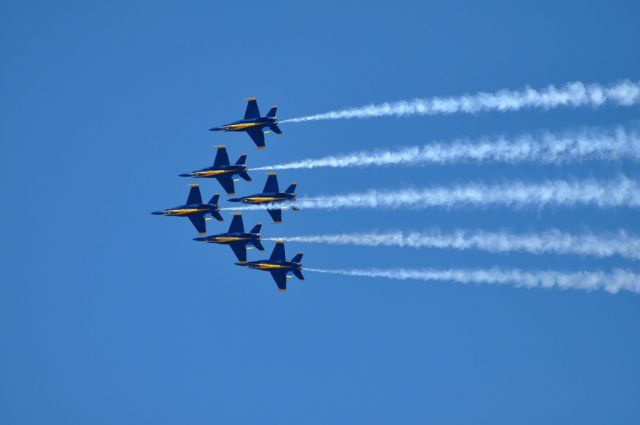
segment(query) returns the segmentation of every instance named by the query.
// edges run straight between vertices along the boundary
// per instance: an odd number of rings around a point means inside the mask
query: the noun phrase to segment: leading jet
[[[194,238],[193,240],[219,244],[229,245],[240,263],[246,263],[247,259],[247,245],[251,244],[259,250],[263,252],[264,248],[260,241],[261,237],[260,233],[261,225],[259,222],[249,233],[245,232],[242,217],[240,213],[235,213],[230,226],[228,232],[214,235]]]
[[[260,193],[243,197],[227,199],[228,201],[254,205],[267,204],[273,204],[294,201],[296,197],[295,193],[296,185],[294,181],[284,192],[280,192],[276,174],[274,173],[269,173],[267,180],[262,193]],[[267,210],[274,223],[279,224],[282,220],[282,208],[268,208]],[[297,211],[298,207],[292,207],[293,210]]]
[[[223,221],[223,217],[220,215],[218,202],[219,198],[218,194],[213,196],[208,203],[203,204],[201,194],[198,184],[192,184],[186,203],[182,205],[172,208],[154,212],[151,214],[158,215],[184,217],[188,217],[192,224],[200,234],[206,234],[206,223],[205,215],[210,214],[219,221]]]
[[[261,117],[257,103],[256,98],[249,98],[245,114],[243,119],[226,124],[219,127],[210,128],[209,131],[225,131],[238,132],[242,131],[247,132],[259,149],[265,149],[265,141],[263,129],[268,128],[279,136],[282,132],[277,125],[276,111],[277,113],[277,106],[273,105],[265,117]]]
[[[270,272],[280,291],[285,291],[287,287],[286,282],[288,277],[288,273],[291,272],[300,280],[305,280],[301,272],[302,268],[301,260],[304,253],[299,253],[292,258],[291,261],[286,261],[284,241],[277,241],[269,260],[254,261],[245,263],[241,262],[235,263],[237,265],[247,267],[251,269],[266,271]]]
[[[212,167],[205,168],[188,173],[180,174],[181,177],[206,178],[216,178],[228,195],[235,195],[234,180],[234,175],[237,175],[246,181],[252,180],[247,171],[246,161],[247,155],[243,153],[234,165],[230,165],[229,158],[225,146],[218,146],[214,163]]]

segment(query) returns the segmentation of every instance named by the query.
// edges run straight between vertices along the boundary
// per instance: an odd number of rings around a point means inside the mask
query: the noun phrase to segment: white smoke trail
[[[471,231],[457,230],[447,234],[438,229],[427,232],[407,232],[397,231],[299,236],[288,236],[273,238],[263,238],[267,240],[280,240],[304,243],[320,243],[334,245],[350,245],[374,247],[385,246],[450,249],[463,250],[476,249],[494,253],[503,253],[519,251],[535,254],[549,253],[562,254],[573,254],[598,257],[608,257],[616,255],[626,258],[640,260],[640,238],[628,235],[625,231],[603,235],[587,234],[568,234],[555,229],[539,233],[526,233],[516,234],[504,232]]]
[[[471,270],[461,269],[449,269],[445,270],[429,269],[349,269],[343,270],[306,268],[305,271],[364,277],[378,277],[401,280],[442,281],[447,281],[465,284],[512,285],[516,287],[533,288],[579,289],[588,291],[603,290],[616,295],[621,289],[634,293],[640,293],[640,276],[628,270],[616,269],[611,274],[599,271],[591,272],[582,271],[578,272],[538,271],[525,271],[517,269],[508,269],[504,270],[496,268]]]
[[[473,95],[466,95],[455,97],[437,97],[368,105],[284,120],[283,123],[290,123],[310,121],[390,116],[428,115],[463,113],[474,113],[492,111],[516,111],[527,108],[535,108],[547,110],[559,107],[577,107],[584,106],[596,108],[608,103],[623,106],[630,106],[640,102],[640,81],[623,80],[607,86],[599,84],[585,84],[581,82],[572,82],[558,88],[552,85],[540,90],[532,89],[528,87],[521,91],[502,90],[492,93],[481,92]]]
[[[293,206],[300,208],[315,209],[364,208],[387,208],[391,209],[406,208],[452,207],[471,206],[540,207],[551,205],[560,206],[574,206],[593,205],[601,208],[620,207],[640,207],[640,182],[630,179],[625,176],[621,176],[615,179],[603,181],[590,179],[579,181],[552,180],[537,184],[529,184],[522,182],[489,185],[473,183],[448,187],[437,186],[421,189],[408,189],[393,191],[370,190],[365,192],[342,194],[309,198],[298,198],[296,202],[223,208],[223,210],[252,210]]]
[[[588,129],[560,134],[546,133],[539,135],[524,134],[511,139],[503,136],[472,141],[464,139],[454,141],[450,143],[437,142],[421,146],[404,147],[397,150],[384,150],[356,153],[312,159],[255,168],[257,170],[308,169],[323,167],[332,168],[401,165],[445,164],[459,162],[501,162],[512,163],[530,161],[553,164],[575,161],[594,160],[617,160],[623,158],[628,158],[636,161],[640,160],[640,135],[636,128],[628,130],[623,127],[608,130]]]

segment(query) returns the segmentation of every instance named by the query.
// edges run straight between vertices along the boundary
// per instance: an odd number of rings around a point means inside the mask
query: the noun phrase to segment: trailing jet
[[[278,241],[275,246],[270,258],[266,260],[247,262],[239,262],[234,264],[248,268],[270,272],[280,291],[286,291],[286,281],[289,276],[287,276],[288,272],[292,272],[299,280],[305,280],[301,272],[302,268],[301,260],[304,253],[299,253],[290,260],[292,261],[286,261],[285,253],[284,242]]]
[[[261,237],[260,232],[261,224],[257,224],[250,232],[246,233],[244,229],[243,220],[240,213],[235,213],[230,226],[228,232],[214,235],[194,238],[193,240],[219,244],[229,245],[240,263],[246,263],[247,259],[246,251],[248,243],[255,246],[259,251],[265,250],[260,241]]]
[[[247,166],[245,165],[247,156],[246,154],[241,155],[234,165],[230,165],[229,158],[225,146],[218,146],[216,155],[213,166],[188,173],[180,174],[181,177],[208,178],[216,178],[228,195],[235,195],[233,175],[237,175],[246,181],[251,181],[251,177],[247,173]]]
[[[198,184],[192,184],[186,203],[176,207],[160,211],[152,212],[153,215],[158,215],[184,217],[188,217],[192,224],[200,234],[206,234],[206,226],[205,215],[210,214],[219,221],[223,221],[223,217],[220,215],[218,203],[219,195],[217,194],[212,197],[208,203],[203,204],[200,190]]]
[[[249,98],[244,117],[244,119],[225,124],[220,127],[215,127],[208,130],[213,131],[228,131],[237,132],[242,131],[247,132],[259,149],[263,149],[265,146],[264,134],[263,129],[268,127],[272,131],[280,136],[282,132],[277,125],[277,117],[276,119],[277,106],[273,105],[265,117],[261,117],[257,103],[255,98]]]
[[[246,204],[252,204],[256,205],[261,204],[273,204],[291,201],[294,201],[296,197],[295,193],[296,185],[294,181],[284,192],[280,192],[278,184],[276,173],[269,173],[267,180],[262,193],[260,193],[243,197],[227,199],[231,202],[240,202]],[[267,210],[273,220],[273,222],[277,224],[281,223],[281,208],[268,208]],[[297,211],[298,207],[292,207],[292,209]]]

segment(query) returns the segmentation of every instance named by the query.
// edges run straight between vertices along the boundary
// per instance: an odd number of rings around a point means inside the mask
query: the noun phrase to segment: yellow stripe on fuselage
[[[217,242],[233,242],[246,240],[249,238],[237,237],[216,237],[215,240]]]
[[[208,211],[208,209],[177,209],[173,210],[167,210],[167,214],[172,215],[186,215],[194,213]]]
[[[259,263],[255,265],[253,267],[264,270],[269,269],[276,269],[289,268],[286,266],[273,264],[267,263]]]
[[[206,170],[208,171],[203,171],[195,172],[194,175],[196,177],[208,177],[220,175],[225,174],[231,172],[231,170]]]
[[[224,127],[225,129],[230,130],[241,130],[261,125],[261,123],[242,123],[238,124],[231,124]]]
[[[285,198],[273,197],[248,197],[243,200],[243,202],[250,203],[266,203],[285,200]]]

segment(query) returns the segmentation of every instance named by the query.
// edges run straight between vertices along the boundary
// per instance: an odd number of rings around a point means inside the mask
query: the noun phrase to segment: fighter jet
[[[213,166],[188,173],[180,174],[181,177],[208,178],[216,178],[228,195],[235,195],[233,175],[237,175],[246,181],[251,181],[251,177],[247,174],[247,166],[245,165],[247,154],[242,154],[234,165],[230,165],[229,158],[225,146],[218,146],[216,155]]]
[[[260,231],[262,225],[258,223],[249,233],[245,233],[242,217],[240,213],[235,213],[230,226],[228,232],[204,237],[197,237],[192,240],[220,244],[229,245],[240,263],[246,263],[247,259],[247,245],[250,244],[257,248],[259,251],[265,250],[260,241],[261,238]]]
[[[234,264],[248,268],[270,272],[280,291],[286,291],[286,281],[288,277],[288,272],[292,272],[299,280],[305,280],[301,272],[302,268],[301,260],[304,253],[299,253],[290,260],[292,261],[286,261],[285,253],[284,242],[278,241],[275,246],[270,258],[266,260],[247,262],[239,262]]]
[[[240,202],[246,204],[272,204],[285,202],[295,200],[296,196],[294,192],[296,188],[296,183],[294,182],[287,188],[285,192],[280,192],[276,175],[275,173],[269,173],[265,186],[262,193],[236,198],[227,199],[231,202]],[[281,208],[269,208],[267,210],[273,220],[273,222],[277,224],[281,223]],[[292,209],[297,211],[298,207],[292,207]]]
[[[152,212],[153,215],[158,215],[184,217],[188,217],[192,224],[200,234],[206,234],[206,226],[205,215],[210,214],[219,221],[223,221],[223,217],[220,215],[218,203],[219,195],[215,194],[208,203],[203,204],[200,190],[198,184],[192,184],[186,203],[176,207],[160,211]]]
[[[277,106],[273,105],[265,117],[261,117],[257,103],[255,98],[249,98],[244,117],[244,119],[227,124],[209,129],[211,131],[231,131],[236,132],[243,131],[247,132],[259,149],[265,149],[265,143],[263,129],[267,127],[279,136],[282,132],[277,125],[277,120],[276,116]]]

